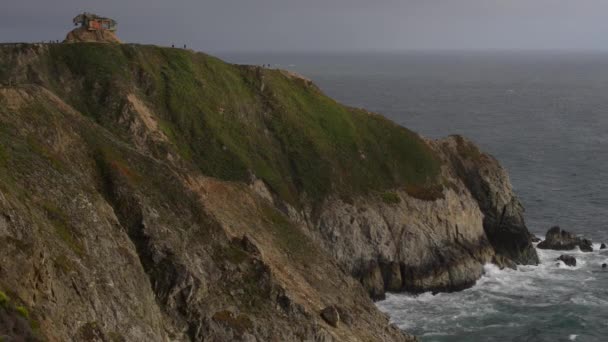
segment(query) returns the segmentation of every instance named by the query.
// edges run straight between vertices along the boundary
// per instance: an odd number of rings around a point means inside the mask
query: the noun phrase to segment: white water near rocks
[[[414,52],[408,53],[322,54],[225,54],[226,59],[239,63],[266,64],[295,71],[313,80],[329,95],[346,104],[375,111],[428,137],[438,138],[457,133],[472,139],[484,150],[494,155],[508,171],[515,189],[526,209],[527,224],[532,232],[541,236],[553,225],[560,225],[565,229],[598,242],[608,242],[608,53],[489,52],[485,53],[451,52]],[[458,293],[414,296],[395,294],[377,305],[391,316],[393,322],[429,341],[608,341],[608,272],[602,271],[601,264],[608,261],[608,251],[598,252],[596,243],[594,253],[539,251],[542,265],[501,271],[490,265],[475,287]],[[553,260],[562,254],[574,254],[578,260],[577,267],[569,268]]]
[[[584,341],[605,341],[608,336],[608,290],[604,286],[608,281],[608,271],[601,269],[600,264],[608,262],[608,250],[598,251],[599,245],[594,245],[596,251],[591,253],[576,251],[567,252],[577,258],[577,266],[569,267],[555,259],[565,252],[538,250],[541,261],[540,266],[521,266],[516,270],[499,270],[495,265],[485,265],[485,273],[474,287],[458,293],[423,294],[416,296],[405,294],[389,294],[386,300],[378,303],[379,308],[390,315],[393,322],[400,327],[418,335],[425,341],[565,341],[569,340]]]

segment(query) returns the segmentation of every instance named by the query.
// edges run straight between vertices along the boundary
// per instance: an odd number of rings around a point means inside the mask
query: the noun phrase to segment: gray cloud
[[[126,41],[168,45],[185,43],[197,49],[209,51],[232,50],[389,50],[424,49],[608,49],[608,21],[604,19],[608,10],[608,1],[602,0],[336,0],[110,0],[99,1],[53,0],[3,0],[0,4],[0,41],[31,41],[62,39],[71,27],[71,18],[79,12],[86,10],[117,19],[119,23],[119,36]]]

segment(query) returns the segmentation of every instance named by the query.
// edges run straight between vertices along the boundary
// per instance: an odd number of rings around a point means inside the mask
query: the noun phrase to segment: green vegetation
[[[293,226],[286,216],[279,211],[268,204],[263,204],[260,211],[261,217],[263,217],[267,224],[266,228],[270,231],[277,246],[280,248],[291,257],[298,259],[306,263],[311,262],[311,258],[314,254],[316,249],[305,234]]]
[[[401,202],[401,200],[399,196],[395,193],[391,192],[385,192],[381,194],[382,201],[388,204],[397,204]]]
[[[4,293],[5,292],[0,291],[0,307],[6,308],[8,306],[9,300],[8,296]]]
[[[19,306],[15,307],[15,309],[18,314],[24,318],[29,320],[29,311],[23,306]]]
[[[252,174],[266,182],[270,188],[284,199],[296,205],[304,198],[318,205],[330,192],[344,197],[410,186],[430,187],[436,184],[440,162],[436,155],[416,134],[377,115],[343,106],[322,94],[314,85],[280,71],[227,64],[216,58],[184,50],[149,46],[102,44],[61,44],[49,46],[49,51],[38,67],[50,77],[47,86],[77,109],[127,140],[132,138],[123,125],[119,125],[117,119],[125,107],[127,94],[132,93],[143,99],[154,112],[160,128],[173,144],[173,148],[185,159],[192,162],[206,175],[233,181],[249,181]],[[83,86],[65,86],[66,79]]]

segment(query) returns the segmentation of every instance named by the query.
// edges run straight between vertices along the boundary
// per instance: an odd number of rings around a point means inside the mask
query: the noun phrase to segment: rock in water
[[[321,311],[321,317],[330,325],[334,327],[337,327],[340,320],[340,316],[335,306],[330,306]]]
[[[603,265],[602,263],[602,268],[605,268],[603,269],[608,268],[608,264],[604,263]]]
[[[562,255],[556,260],[559,260],[563,262],[568,266],[572,266],[570,267],[576,266],[576,259],[574,256],[568,255]]]
[[[608,248],[607,247],[605,243],[604,243],[602,243],[600,247],[600,250]]]
[[[590,240],[584,239],[577,237],[573,234],[564,230],[557,226],[553,226],[546,234],[545,240],[539,243],[537,247],[541,249],[562,250],[574,250],[577,246],[584,252],[589,252],[593,251],[592,244]]]
[[[590,240],[586,239],[582,239],[579,245],[580,250],[584,252],[592,252],[593,250],[592,242]]]

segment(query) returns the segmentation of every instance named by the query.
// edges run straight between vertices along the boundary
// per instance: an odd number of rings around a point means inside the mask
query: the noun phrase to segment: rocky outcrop
[[[412,341],[412,337],[389,324],[388,319],[377,310],[359,283],[338,268],[332,258],[310,241],[297,225],[246,186],[204,177],[193,171],[161,162],[125,145],[91,120],[39,86],[0,88],[0,147],[8,146],[4,131],[12,132],[10,146],[25,149],[18,153],[0,149],[0,271],[0,288],[26,308],[45,340],[58,341],[72,340],[189,341],[315,340],[320,341]],[[6,317],[0,312],[0,332],[11,329],[15,336],[29,337],[28,322],[14,315]],[[331,327],[317,313],[330,305],[339,306],[351,322]],[[30,111],[32,100],[39,112]]]
[[[67,43],[113,43],[120,44],[121,42],[114,32],[109,31],[105,30],[92,31],[88,30],[84,27],[80,27],[73,30],[68,33],[64,42]]]
[[[565,265],[573,267],[576,266],[577,262],[575,257],[570,255],[561,255],[561,256],[556,259],[556,260],[564,262]]]
[[[572,250],[578,247],[581,251],[586,252],[593,252],[592,242],[586,239],[578,237],[571,233],[564,230],[557,226],[556,226],[549,229],[546,234],[545,239],[536,246],[541,249],[562,250]]]
[[[517,264],[538,264],[538,257],[532,243],[532,236],[526,228],[523,218],[523,209],[513,192],[506,173],[494,158],[482,153],[471,143],[460,137],[451,137],[442,141],[429,143],[441,152],[448,166],[442,170],[446,185],[435,198],[420,198],[420,192],[397,189],[391,192],[391,201],[383,200],[383,196],[351,199],[348,203],[339,198],[333,198],[324,205],[317,220],[310,222],[310,215],[300,215],[291,211],[294,220],[309,221],[307,227],[313,227],[311,235],[325,247],[347,271],[359,279],[373,299],[382,299],[386,291],[394,292],[457,291],[473,285],[481,275],[485,263],[493,262],[502,267],[515,268]],[[421,190],[430,193],[431,189]]]
[[[537,261],[521,214],[522,210],[499,163],[459,136],[434,143],[375,114],[345,107],[328,98],[308,82],[279,71],[230,65],[203,54],[147,46],[108,44],[11,45],[0,50],[0,111],[0,260],[0,290],[8,292],[28,309],[46,340],[85,339],[143,341],[303,341],[410,341],[414,339],[390,324],[369,299],[382,299],[387,291],[457,291],[473,285],[489,261],[507,267]]]
[[[326,202],[316,222],[307,225],[312,228],[311,236],[336,258],[343,268],[359,279],[374,299],[383,299],[385,291],[399,292],[404,291],[418,292],[427,291],[455,291],[471,286],[481,276],[484,264],[490,262],[494,253],[485,235],[482,224],[482,215],[476,202],[461,184],[446,189],[441,198],[430,200],[417,199],[404,190],[397,190],[393,192],[399,199],[398,203],[387,202],[377,197],[357,198],[348,203],[336,198]]]
[[[446,156],[452,165],[458,176],[465,184],[467,188],[476,200],[484,216],[483,225],[486,235],[496,254],[511,260],[517,264],[538,264],[539,260],[535,249],[532,244],[533,237],[525,225],[523,214],[524,210],[520,202],[514,194],[507,174],[495,158],[487,154],[481,153],[474,144],[460,136],[452,136],[440,142],[441,148],[446,152]]]
[[[334,327],[337,327],[340,320],[340,315],[337,309],[333,306],[329,306],[321,311],[321,317],[330,325]]]

